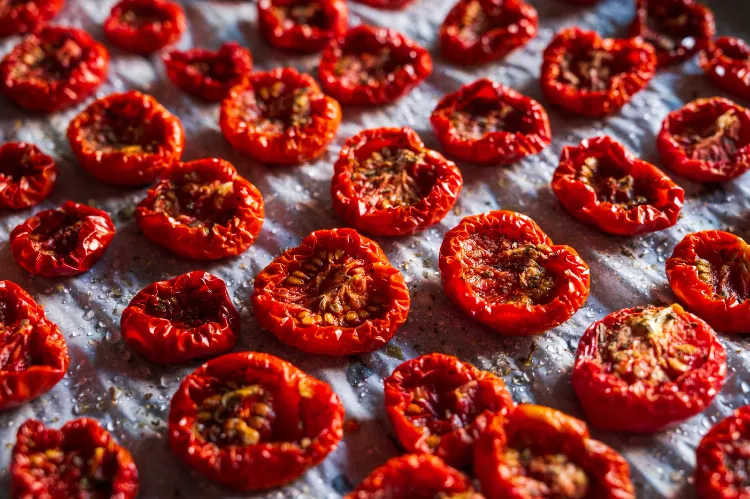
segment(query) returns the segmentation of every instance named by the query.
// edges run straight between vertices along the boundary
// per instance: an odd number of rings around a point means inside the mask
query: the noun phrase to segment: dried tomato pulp
[[[713,41],[700,55],[700,64],[705,72],[718,88],[750,101],[750,45],[742,39],[731,37],[720,37]]]
[[[10,244],[13,256],[19,265],[32,274],[47,277],[65,277],[77,275],[88,270],[102,257],[115,235],[115,227],[107,212],[88,206],[67,201],[59,208],[39,212],[15,228],[10,235]]]
[[[34,301],[22,288],[10,281],[0,281],[0,411],[15,407],[40,396],[48,391],[62,379],[69,364],[69,358],[66,343],[57,326],[46,318],[43,308]]]
[[[92,103],[69,124],[67,134],[70,145],[80,165],[100,181],[119,186],[138,186],[150,183],[160,175],[168,171],[175,162],[179,161],[184,148],[185,138],[183,129],[179,119],[171,114],[151,96],[134,91],[109,95]]]
[[[582,30],[575,27],[563,30],[555,36],[544,52],[541,74],[541,88],[547,99],[554,104],[569,112],[592,117],[602,117],[615,113],[631,100],[636,93],[645,88],[656,72],[656,56],[653,47],[640,39],[603,39],[595,32]]]
[[[538,16],[536,10],[523,0],[459,0],[449,13],[440,28],[440,47],[443,57],[456,64],[464,65],[479,64],[502,58],[510,52],[525,45],[528,41],[536,36],[538,29]]]
[[[483,165],[510,164],[530,155],[537,154],[551,143],[551,132],[547,113],[538,102],[500,84],[484,78],[462,87],[456,92],[447,95],[439,102],[430,119],[436,134],[447,154],[459,160]]]
[[[319,79],[324,90],[344,105],[376,105],[390,103],[407,93],[430,75],[432,71],[432,61],[428,52],[413,41],[393,30],[362,25],[351,29],[343,36],[331,42],[323,52],[319,66]]]
[[[231,88],[240,83],[251,73],[253,66],[252,56],[249,50],[234,42],[224,43],[217,51],[212,51],[196,48],[185,51],[171,51],[163,57],[168,77],[180,89],[191,95],[207,101],[219,101],[223,99]]]
[[[41,421],[28,420],[19,428],[11,459],[12,498],[80,498],[103,499],[107,498],[134,499],[138,492],[138,471],[131,455],[112,438],[111,434],[101,427],[95,419],[81,418],[66,423],[60,430],[47,429]]]
[[[25,33],[38,31],[45,23],[55,17],[64,4],[65,0],[0,0],[0,37],[21,33]]]
[[[461,173],[455,164],[436,152],[426,148],[416,132],[410,128],[380,128],[363,131],[347,140],[335,164],[331,190],[334,208],[347,223],[360,231],[375,235],[398,236],[416,233],[440,221],[455,204],[463,183]]]
[[[35,145],[19,142],[10,142],[0,146],[0,209],[23,209],[36,205],[49,196],[55,186],[58,171],[56,164],[53,159],[39,150]]]
[[[346,32],[348,25],[348,11],[345,0],[258,0],[258,23],[261,32],[269,44],[277,48],[297,52],[316,52],[321,50],[332,40],[341,36]]]
[[[352,228],[314,231],[303,240],[299,246],[288,250],[277,258],[256,277],[252,302],[255,318],[259,325],[272,333],[283,342],[309,353],[332,355],[349,355],[374,351],[387,343],[407,318],[410,302],[409,293],[402,274],[392,266],[377,243],[360,235]]]
[[[657,147],[663,163],[669,168],[685,178],[699,182],[718,182],[727,181],[737,177],[750,169],[750,110],[736,104],[728,99],[714,97],[709,99],[698,99],[671,113],[665,118],[657,140]]]
[[[450,465],[463,468],[471,465],[474,443],[495,413],[505,414],[514,404],[502,379],[487,371],[483,371],[454,357],[434,352],[403,363],[384,381],[385,391],[385,407],[400,443],[407,452],[434,454]]]
[[[45,27],[39,33],[27,36],[6,55],[0,63],[0,91],[23,108],[34,111],[53,112],[69,107],[79,102],[91,94],[101,85],[108,73],[109,57],[107,49],[82,30],[73,28],[55,27]]]
[[[409,4],[415,0],[354,0],[358,3],[361,3],[375,8],[393,10],[401,9],[405,7]]]
[[[221,106],[220,126],[225,137],[234,148],[247,154],[257,161],[272,165],[296,165],[316,159],[324,153],[336,134],[341,121],[341,108],[335,100],[323,94],[316,82],[310,75],[298,73],[294,68],[278,68],[269,72],[254,73],[243,83],[231,89]]]
[[[607,233],[618,235],[633,235],[661,230],[674,225],[677,221],[684,199],[684,190],[652,164],[637,158],[621,144],[607,136],[584,140],[579,146],[565,146],[552,181],[552,188],[566,210],[578,219]]]
[[[540,333],[564,323],[586,302],[590,288],[589,268],[574,249],[567,246],[553,245],[551,240],[534,221],[525,215],[508,211],[494,211],[464,218],[458,225],[446,234],[441,247],[439,265],[445,293],[466,313],[504,335],[522,335]]]
[[[750,495],[750,481],[748,481],[748,461],[750,461],[750,405],[740,408],[731,415],[714,426],[702,439],[696,451],[695,485],[700,499],[747,499]]]
[[[174,453],[189,465],[211,480],[236,490],[245,491],[275,487],[292,481],[309,468],[319,463],[336,448],[343,435],[344,408],[329,385],[306,374],[288,362],[264,353],[245,352],[224,355],[201,366],[183,381],[172,400],[169,415],[169,442]]]
[[[147,238],[182,257],[197,260],[212,260],[241,254],[251,246],[260,231],[264,218],[264,204],[261,194],[254,185],[238,174],[233,164],[221,159],[204,159],[181,164],[160,180],[156,186],[149,190],[146,198],[137,206],[136,221]]]
[[[181,6],[169,0],[122,0],[113,7],[104,24],[104,31],[109,41],[119,48],[126,51],[139,54],[150,54],[178,41],[186,29],[186,21],[185,14]]]
[[[535,405],[519,405],[506,417],[498,414],[490,423],[487,430],[481,435],[475,447],[474,470],[481,484],[483,494],[489,499],[573,498],[580,499],[636,499],[627,461],[618,453],[603,443],[592,438],[584,422],[554,409]]]
[[[666,307],[640,307],[620,310],[591,325],[580,340],[572,376],[573,386],[590,423],[597,428],[616,431],[639,432],[655,432],[693,416],[704,410],[720,390],[724,381],[726,371],[724,347],[719,342],[710,326],[697,317],[685,311],[678,304]]]

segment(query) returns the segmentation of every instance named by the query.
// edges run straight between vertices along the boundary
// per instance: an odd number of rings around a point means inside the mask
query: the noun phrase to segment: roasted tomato
[[[627,461],[618,453],[600,441],[592,439],[584,422],[552,408],[534,405],[519,405],[507,416],[497,415],[490,423],[487,430],[481,435],[475,447],[474,470],[480,482],[484,495],[489,499],[575,498],[580,499],[636,499]]]
[[[363,131],[347,140],[335,164],[331,190],[334,208],[348,224],[361,231],[372,235],[397,236],[412,234],[421,231],[438,222],[448,213],[455,203],[463,183],[461,173],[455,164],[436,152],[426,148],[416,132],[410,128],[380,128]]]
[[[169,415],[169,442],[174,453],[209,479],[236,490],[245,491],[275,487],[292,481],[310,467],[319,463],[336,448],[343,435],[344,408],[329,385],[306,374],[288,362],[264,353],[244,352],[228,354],[205,363],[182,382],[172,400]]]
[[[474,442],[496,412],[504,414],[515,405],[502,379],[487,371],[483,371],[454,357],[434,352],[403,363],[384,381],[385,391],[385,407],[400,443],[407,452],[434,454],[453,466],[465,468],[471,464]]]
[[[405,7],[409,4],[415,0],[354,0],[358,3],[361,3],[372,7],[380,9],[395,10],[401,9]]]
[[[456,92],[447,95],[439,102],[430,119],[437,136],[448,155],[462,161],[484,165],[513,163],[524,157],[538,153],[551,143],[551,132],[547,113],[538,102],[500,84],[484,78],[462,87]]]
[[[174,163],[178,162],[183,152],[185,137],[181,122],[151,96],[135,91],[113,94],[93,102],[68,125],[67,134],[70,145],[81,166],[99,180],[106,183],[123,186],[138,186],[150,183],[160,175],[169,170]]]
[[[621,144],[607,136],[584,140],[579,146],[565,146],[552,181],[552,188],[566,210],[576,218],[605,232],[617,235],[633,235],[661,230],[674,225],[677,221],[684,199],[684,190],[652,164],[637,158]]]
[[[636,0],[636,17],[630,29],[631,36],[640,36],[655,47],[658,60],[658,66],[661,67],[685,60],[709,45],[715,33],[715,25],[713,13],[703,5],[692,0]]]
[[[106,77],[108,72],[109,58],[108,52],[104,46],[97,42],[87,33],[81,29],[58,27],[45,27],[37,34],[29,35],[11,50],[0,63],[0,91],[23,108],[34,111],[52,112],[75,105],[97,89]]]
[[[47,429],[41,421],[27,420],[18,430],[16,443],[13,449],[10,469],[13,499],[37,498],[101,498],[134,499],[138,491],[138,471],[131,455],[112,438],[111,434],[100,426],[95,419],[81,418],[66,423],[60,430]]]
[[[34,301],[22,288],[10,281],[0,281],[0,411],[15,407],[40,396],[48,391],[62,379],[69,364],[69,358],[66,343],[57,326],[46,318],[43,308]]]
[[[255,289],[252,301],[255,318],[259,325],[272,333],[283,342],[309,353],[332,355],[350,355],[374,351],[387,343],[407,318],[410,302],[409,293],[402,274],[392,266],[377,243],[360,235],[352,228],[314,231],[303,240],[299,246],[288,250],[276,259],[255,278]]]
[[[45,23],[53,18],[64,5],[64,0],[0,0],[0,37],[21,33],[35,32],[41,28]]]
[[[319,77],[324,90],[344,105],[374,105],[390,103],[407,93],[432,73],[432,61],[428,52],[413,41],[393,30],[361,25],[351,29],[343,36],[331,42],[322,54],[319,69]]]
[[[594,323],[588,328],[580,340],[572,376],[573,386],[590,423],[597,428],[616,431],[639,432],[654,432],[702,412],[721,389],[726,374],[725,351],[708,324],[676,305],[665,307],[638,307],[617,311]]]
[[[742,39],[731,37],[720,37],[710,44],[708,48],[700,53],[700,65],[716,86],[741,98],[750,100],[750,46]]]
[[[321,50],[332,40],[341,36],[346,32],[348,24],[348,11],[345,0],[258,0],[258,21],[261,32],[269,44],[277,48],[297,52],[316,52]]]
[[[538,29],[538,16],[536,10],[523,0],[459,0],[449,13],[440,28],[440,47],[443,57],[456,64],[465,65],[479,64],[502,58],[510,52],[525,45],[528,41],[536,36]]]
[[[590,288],[589,268],[574,249],[567,246],[553,245],[551,240],[534,221],[525,215],[508,211],[495,211],[464,218],[458,225],[446,234],[441,247],[439,264],[444,289],[449,298],[469,315],[504,335],[522,335],[540,333],[564,323],[586,302]]]
[[[39,150],[35,145],[18,142],[10,142],[0,146],[0,209],[24,209],[35,205],[47,198],[52,191],[56,182],[58,171],[56,164],[53,159]]]
[[[180,89],[191,95],[207,101],[219,101],[223,99],[231,88],[239,83],[252,72],[253,64],[252,56],[249,50],[234,42],[230,42],[222,45],[217,52],[198,48],[182,51],[173,50],[163,57],[168,77]]]
[[[602,117],[615,113],[631,100],[636,93],[645,88],[656,72],[656,54],[651,45],[639,39],[603,39],[596,32],[583,30],[574,27],[563,30],[555,36],[544,52],[541,79],[542,91],[550,102],[570,112],[591,117]]]
[[[341,108],[335,100],[323,94],[315,80],[310,75],[298,73],[294,68],[278,68],[269,72],[256,72],[242,83],[231,89],[221,106],[220,124],[223,134],[234,148],[247,154],[258,162],[273,165],[296,165],[313,160],[322,155],[335,137],[341,121]]]
[[[169,0],[122,0],[113,7],[104,24],[104,32],[110,42],[122,50],[138,54],[150,54],[178,41],[186,28],[186,21],[185,14],[181,6]]]

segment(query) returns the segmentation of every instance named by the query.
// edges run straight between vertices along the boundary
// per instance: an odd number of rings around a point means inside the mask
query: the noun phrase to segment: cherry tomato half
[[[5,0],[0,2],[0,37],[23,33],[36,32],[48,21],[55,17],[64,4],[65,0]]]
[[[717,87],[746,100],[750,100],[750,45],[742,39],[731,37],[720,37],[713,41],[705,50],[700,53],[700,65]]]
[[[180,5],[168,0],[121,0],[112,9],[104,24],[104,32],[111,43],[125,51],[144,55],[152,53],[178,41],[186,29],[186,20],[184,11]]]
[[[394,10],[403,9],[415,0],[354,0],[355,2],[367,5],[379,9]]]
[[[256,276],[252,301],[255,318],[260,327],[269,331],[283,342],[309,353],[342,356],[374,351],[386,344],[406,320],[410,303],[409,293],[402,274],[391,265],[380,247],[373,241],[350,229],[332,229],[313,232],[303,240],[300,246],[287,250]]]
[[[494,211],[467,217],[446,234],[441,247],[439,265],[444,289],[449,298],[468,314],[503,335],[523,335],[540,333],[557,326],[569,319],[586,301],[590,288],[589,268],[574,249],[567,246],[553,245],[551,240],[531,218],[518,213],[507,211]]]
[[[573,386],[590,423],[597,428],[616,431],[639,432],[654,432],[693,416],[704,410],[721,389],[726,373],[725,350],[708,324],[676,305],[665,307],[638,307],[617,311],[594,323],[588,328],[580,340],[572,376]]]
[[[56,182],[58,171],[56,164],[52,158],[45,154],[34,145],[20,142],[10,142],[0,146],[0,209],[12,209],[17,210],[26,208],[36,205],[48,197],[52,191]]]
[[[260,30],[264,37],[272,46],[280,49],[303,53],[320,51],[332,40],[341,36],[346,32],[348,25],[348,9],[344,0],[258,0],[258,22]]]

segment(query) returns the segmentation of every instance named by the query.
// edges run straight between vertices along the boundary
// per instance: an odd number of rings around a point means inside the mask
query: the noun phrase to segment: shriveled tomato
[[[41,421],[29,419],[19,428],[11,459],[10,469],[13,499],[42,498],[101,498],[134,499],[138,492],[138,471],[130,453],[113,439],[110,433],[101,427],[95,419],[81,418],[66,423],[60,430],[47,429]]]
[[[645,88],[655,74],[657,61],[655,52],[652,46],[640,39],[603,39],[595,31],[586,31],[575,27],[565,29],[556,35],[545,50],[541,72],[541,88],[547,100],[569,112],[592,117],[602,117],[615,113],[631,100],[635,94]]]
[[[25,33],[38,31],[45,23],[55,17],[64,4],[65,0],[0,0],[0,37],[21,33]]]
[[[341,36],[346,32],[348,25],[348,9],[344,0],[258,0],[258,21],[260,30],[268,43],[277,48],[297,52],[316,52],[321,50],[332,40]]]
[[[224,98],[230,89],[239,83],[251,73],[253,66],[252,56],[249,50],[234,42],[224,43],[217,51],[212,51],[196,48],[185,51],[173,50],[163,57],[168,77],[177,87],[191,95],[207,101],[219,101]]]
[[[319,463],[336,448],[343,435],[344,408],[328,384],[312,377],[282,359],[264,353],[244,352],[225,355],[207,362],[184,379],[171,402],[169,417],[169,442],[174,453],[186,463],[211,480],[236,490],[245,491],[275,487],[292,481],[309,468]]]
[[[684,199],[684,190],[654,165],[637,158],[621,144],[606,135],[590,139],[585,139],[579,146],[564,146],[559,164],[553,176],[552,187],[559,200],[569,213],[578,219],[607,233],[618,235],[633,235],[661,230],[674,225],[677,221]]]
[[[182,7],[177,3],[167,0],[121,0],[112,9],[104,24],[104,32],[110,42],[122,50],[139,54],[150,54],[178,41],[186,29],[186,18]]]
[[[94,102],[72,120],[67,129],[67,136],[72,150],[81,166],[102,182],[122,186],[138,186],[150,183],[160,175],[167,172],[180,158],[184,149],[185,137],[181,122],[151,96],[135,91],[110,95]]]
[[[385,391],[385,407],[400,443],[407,452],[434,454],[452,466],[465,468],[471,464],[474,443],[495,413],[505,414],[515,405],[502,379],[487,371],[483,371],[452,356],[438,353],[432,353],[403,363],[384,381]]]
[[[705,50],[700,53],[700,65],[717,87],[746,100],[750,100],[750,45],[742,39],[733,37],[720,37],[713,41]]]
[[[350,229],[317,230],[305,238],[298,247],[289,249],[258,274],[255,280],[252,304],[256,320],[261,327],[269,331],[285,343],[310,353],[332,355],[349,355],[374,351],[387,343],[407,318],[410,302],[409,293],[402,274],[392,266],[378,244]]]
[[[36,205],[49,196],[55,185],[58,172],[56,164],[52,158],[45,154],[34,145],[20,142],[9,142],[0,146],[0,209],[23,209]]]
[[[654,432],[698,414],[706,408],[721,389],[726,373],[725,350],[708,324],[676,304],[666,307],[638,307],[617,311],[594,323],[588,328],[580,340],[572,376],[573,386],[590,423],[597,428],[617,431],[640,432]]]
[[[487,78],[483,78],[462,87],[456,92],[447,95],[439,102],[430,119],[437,136],[448,155],[459,160],[484,165],[509,164],[527,156],[538,153],[551,143],[551,133],[549,121],[546,111],[538,102]]]
[[[457,4],[451,9],[440,28],[440,44],[441,54],[452,63],[463,65],[479,64],[502,58],[510,52],[525,45],[528,41],[536,36],[538,29],[538,16],[536,10],[523,0],[459,0]]]
[[[510,211],[493,211],[482,214],[466,217],[454,228],[446,234],[441,247],[439,264],[444,289],[449,298],[469,315],[504,335],[522,335],[540,333],[564,323],[585,303],[590,291],[589,268],[572,247],[553,244],[551,240],[530,217]]]
[[[413,129],[405,128],[382,128],[365,130],[347,140],[335,164],[331,190],[334,208],[347,223],[358,230],[373,235],[398,236],[416,233],[440,221],[448,213],[455,203],[463,183],[461,173],[455,164],[438,153],[427,148]]]
[[[402,9],[414,1],[415,0],[353,0],[359,3],[365,4],[378,9],[395,10]]]
[[[432,71],[432,61],[429,53],[415,42],[394,30],[363,25],[352,28],[343,36],[331,42],[323,52],[319,66],[319,79],[324,90],[344,105],[378,105],[392,102],[410,91],[430,75]]]
[[[481,435],[475,447],[474,470],[480,482],[484,495],[489,499],[575,498],[580,499],[635,499],[635,492],[630,477],[629,465],[621,455],[603,443],[591,438],[586,423],[554,409],[536,405],[523,404],[518,406],[507,416],[497,415],[490,423],[487,430]]]
[[[665,118],[657,140],[657,146],[662,162],[669,168],[685,178],[699,182],[718,182],[727,181],[737,177],[750,169],[750,110],[724,98],[715,97],[707,99],[698,99],[671,113]]]
[[[341,121],[341,108],[335,100],[323,94],[318,85],[310,75],[302,74],[291,68],[278,68],[269,72],[254,73],[243,83],[232,88],[221,106],[220,124],[223,134],[233,147],[260,162],[272,165],[295,165],[310,161],[322,155],[335,137]]]
[[[27,36],[6,55],[0,63],[0,91],[20,106],[29,110],[47,112],[53,112],[72,106],[91,94],[101,85],[108,73],[109,57],[108,50],[83,30],[64,27],[45,27],[39,33]]]

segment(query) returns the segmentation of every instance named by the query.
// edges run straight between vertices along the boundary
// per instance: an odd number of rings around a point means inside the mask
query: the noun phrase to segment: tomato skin
[[[319,463],[337,447],[343,436],[344,408],[329,385],[308,375],[286,361],[264,353],[243,352],[228,354],[205,363],[184,379],[171,401],[169,416],[169,441],[172,451],[184,462],[211,480],[238,491],[246,491],[270,488],[285,484],[295,479],[307,469]],[[250,445],[218,446],[205,440],[194,431],[198,413],[198,404],[221,389],[229,380],[239,380],[243,383],[258,385],[271,392],[277,405],[273,407],[280,419],[274,440]],[[298,441],[304,438],[310,439],[309,445],[301,446]]]
[[[25,3],[16,5],[5,5],[0,8],[0,37],[4,37],[21,33],[29,33],[38,31],[45,23],[55,17],[59,11],[64,6],[65,0],[27,0]]]
[[[332,40],[341,36],[346,32],[348,25],[348,9],[345,0],[258,0],[258,22],[261,33],[269,44],[278,49],[302,53],[310,53],[320,51]],[[320,8],[324,17],[325,28],[312,24],[299,24],[295,22],[287,23],[287,19],[281,19],[277,14],[277,9],[284,7],[292,7],[296,5],[308,5],[317,4]]]
[[[750,487],[742,483],[742,477],[734,470],[729,468],[729,464],[747,459],[747,443],[750,438],[750,404],[738,409],[731,415],[712,427],[702,439],[696,451],[695,485],[698,495],[702,499],[747,499],[750,495]]]
[[[112,9],[104,24],[104,33],[110,42],[124,51],[144,55],[148,55],[178,41],[186,29],[186,19],[184,11],[180,5],[168,0],[121,0]],[[147,13],[152,17],[157,17],[159,21],[151,21],[142,25],[133,24],[124,18],[128,12],[137,13]]]
[[[354,0],[358,3],[364,4],[370,6],[374,8],[388,10],[399,10],[404,8],[415,0]]]
[[[750,100],[750,78],[746,75],[750,74],[750,45],[742,39],[733,37],[719,37],[707,46],[700,54],[700,66],[717,87],[743,99]]]
[[[21,210],[38,204],[50,195],[55,185],[58,172],[57,165],[51,157],[45,154],[35,145],[21,142],[9,142],[0,146],[0,209],[6,209]]]
[[[513,163],[527,156],[539,153],[551,143],[551,133],[549,121],[546,111],[540,103],[489,79],[484,78],[463,86],[456,92],[447,95],[441,99],[429,119],[442,146],[448,155],[462,161],[483,165],[505,165]],[[523,131],[488,131],[480,138],[468,137],[457,129],[451,118],[454,112],[470,106],[474,102],[486,102],[498,103],[522,114]]]
[[[444,289],[449,298],[467,314],[503,335],[523,335],[538,334],[566,322],[585,302],[590,292],[589,268],[572,247],[558,245],[552,245],[552,241],[532,219],[519,213],[498,210],[464,218],[458,225],[446,234],[441,247],[439,265]],[[553,297],[548,303],[528,304],[485,300],[467,281],[465,274],[471,265],[467,260],[462,243],[475,234],[494,234],[502,236],[513,242],[535,245],[546,245],[551,247],[546,269],[566,284],[556,286]]]
[[[12,498],[17,499],[51,497],[55,498],[90,497],[90,492],[81,489],[77,482],[83,469],[69,463],[70,470],[63,469],[71,459],[87,457],[86,469],[100,475],[102,480],[97,485],[106,483],[110,497],[120,499],[134,499],[138,492],[138,470],[130,453],[113,439],[110,433],[101,427],[95,419],[80,418],[68,422],[59,430],[47,429],[41,421],[29,419],[19,428],[11,459]],[[59,453],[62,463],[54,463],[48,456]],[[42,462],[37,467],[33,461],[41,458]],[[95,452],[101,449],[100,456]]]

